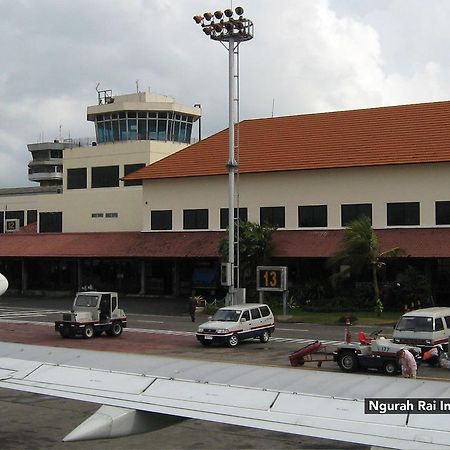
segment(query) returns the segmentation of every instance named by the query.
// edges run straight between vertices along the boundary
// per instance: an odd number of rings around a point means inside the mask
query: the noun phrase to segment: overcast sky
[[[25,145],[57,138],[95,137],[93,125],[86,121],[86,106],[97,104],[96,85],[100,82],[100,89],[112,89],[115,95],[136,92],[136,79],[140,89],[173,96],[177,102],[189,105],[200,103],[203,108],[202,135],[206,136],[228,127],[228,56],[221,44],[210,40],[193,21],[192,16],[211,10],[242,6],[254,25],[254,39],[240,45],[240,69],[241,119],[287,115],[450,99],[450,35],[448,23],[450,4],[448,0],[267,0],[218,1],[200,0],[0,0],[0,188],[34,185],[27,180],[27,163],[32,158]]]

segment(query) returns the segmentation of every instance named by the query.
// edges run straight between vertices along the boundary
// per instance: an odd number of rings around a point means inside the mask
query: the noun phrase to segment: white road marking
[[[161,324],[165,323],[164,321],[160,321],[144,320],[136,320],[136,322],[145,323],[156,323]]]
[[[307,329],[302,329],[288,328],[284,328],[276,327],[276,330],[283,331],[294,331],[309,332],[309,330]]]

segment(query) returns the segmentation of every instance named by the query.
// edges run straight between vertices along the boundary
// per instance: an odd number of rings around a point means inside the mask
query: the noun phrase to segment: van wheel
[[[94,334],[94,329],[92,325],[86,325],[83,333],[83,337],[87,339],[89,339],[93,338]]]
[[[263,343],[267,343],[269,341],[270,337],[270,333],[266,330],[260,336],[260,342]]]
[[[236,334],[232,334],[234,335],[231,335],[228,341],[228,345],[231,347],[236,347],[238,345],[239,341],[238,336]]]
[[[395,375],[397,372],[397,366],[394,362],[388,361],[384,363],[383,370],[386,375]]]

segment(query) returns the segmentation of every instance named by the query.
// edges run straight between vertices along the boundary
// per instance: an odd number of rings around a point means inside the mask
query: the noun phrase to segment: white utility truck
[[[99,336],[104,332],[110,336],[120,336],[123,330],[127,325],[127,318],[123,310],[118,308],[118,294],[115,292],[102,292],[91,291],[87,292],[78,292],[75,297],[74,303],[71,311],[63,314],[62,320],[55,321],[55,331],[59,332],[63,338],[79,336],[89,339],[95,336]]]

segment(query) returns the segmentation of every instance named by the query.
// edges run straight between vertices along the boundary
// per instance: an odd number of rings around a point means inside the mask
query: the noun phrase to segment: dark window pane
[[[102,122],[97,122],[97,139],[99,143],[106,142],[105,127],[104,123]]]
[[[186,137],[185,142],[188,143],[189,143],[191,139],[192,126],[193,125],[189,123],[187,126],[186,133]]]
[[[149,120],[149,128],[148,132],[149,136],[149,139],[156,140],[157,138],[157,123],[156,119],[153,119]]]
[[[130,174],[142,168],[147,164],[143,163],[138,163],[136,164],[129,164],[124,166],[124,174],[125,176]],[[133,180],[131,181],[126,181],[124,182],[124,186],[131,186],[142,185],[142,180]]]
[[[128,138],[127,131],[127,127],[126,120],[122,120],[119,120],[119,139],[123,141],[127,140]]]
[[[436,225],[449,225],[450,223],[450,201],[438,201],[435,203]]]
[[[114,141],[118,141],[119,139],[119,121],[117,120],[113,120],[112,123],[113,135],[113,139]]]
[[[115,187],[119,186],[119,166],[105,166],[103,167],[93,167],[91,172],[92,176],[91,187],[93,188],[110,187]]]
[[[220,228],[225,230],[228,226],[229,221],[228,220],[229,212],[228,208],[221,208],[220,211]],[[239,208],[239,218],[242,222],[246,222],[248,219],[248,209],[246,208]],[[234,211],[234,217],[236,217],[237,212],[237,208],[235,208]]]
[[[158,122],[158,129],[157,140],[166,140],[167,135],[166,131],[167,125],[167,120],[165,119],[159,119]]]
[[[67,169],[67,189],[83,189],[87,188],[87,168],[76,168],[72,169]]]
[[[409,202],[405,203],[387,203],[387,225],[390,226],[415,225],[420,225],[420,207],[419,202]]]
[[[138,120],[138,140],[146,140],[147,138],[147,121],[145,120]]]
[[[128,139],[131,140],[136,140],[137,138],[137,120],[134,118],[130,119],[130,118],[128,120]],[[128,115],[130,117],[130,114],[129,112]]]
[[[54,158],[59,159],[63,157],[63,153],[62,150],[51,150],[50,155],[51,158]]]
[[[327,205],[315,205],[311,206],[298,206],[298,221],[299,227],[327,227]]]
[[[351,222],[364,216],[368,217],[372,223],[372,204],[347,204],[345,205],[341,205],[341,226],[347,226]]]
[[[285,228],[285,207],[260,207],[260,224],[279,228]]]
[[[156,211],[151,211],[151,230],[172,230],[172,210],[162,210],[158,211],[154,210]]]
[[[2,211],[0,211],[0,233],[4,233],[4,212]]]
[[[37,210],[28,210],[27,213],[27,224],[37,223]]]
[[[39,233],[50,232],[62,232],[62,212],[44,212],[39,214]]]
[[[208,209],[190,209],[183,211],[183,229],[208,229]]]
[[[24,211],[6,211],[5,214],[5,219],[19,219],[20,223],[20,227],[23,227],[24,225],[24,218],[25,216]]]

